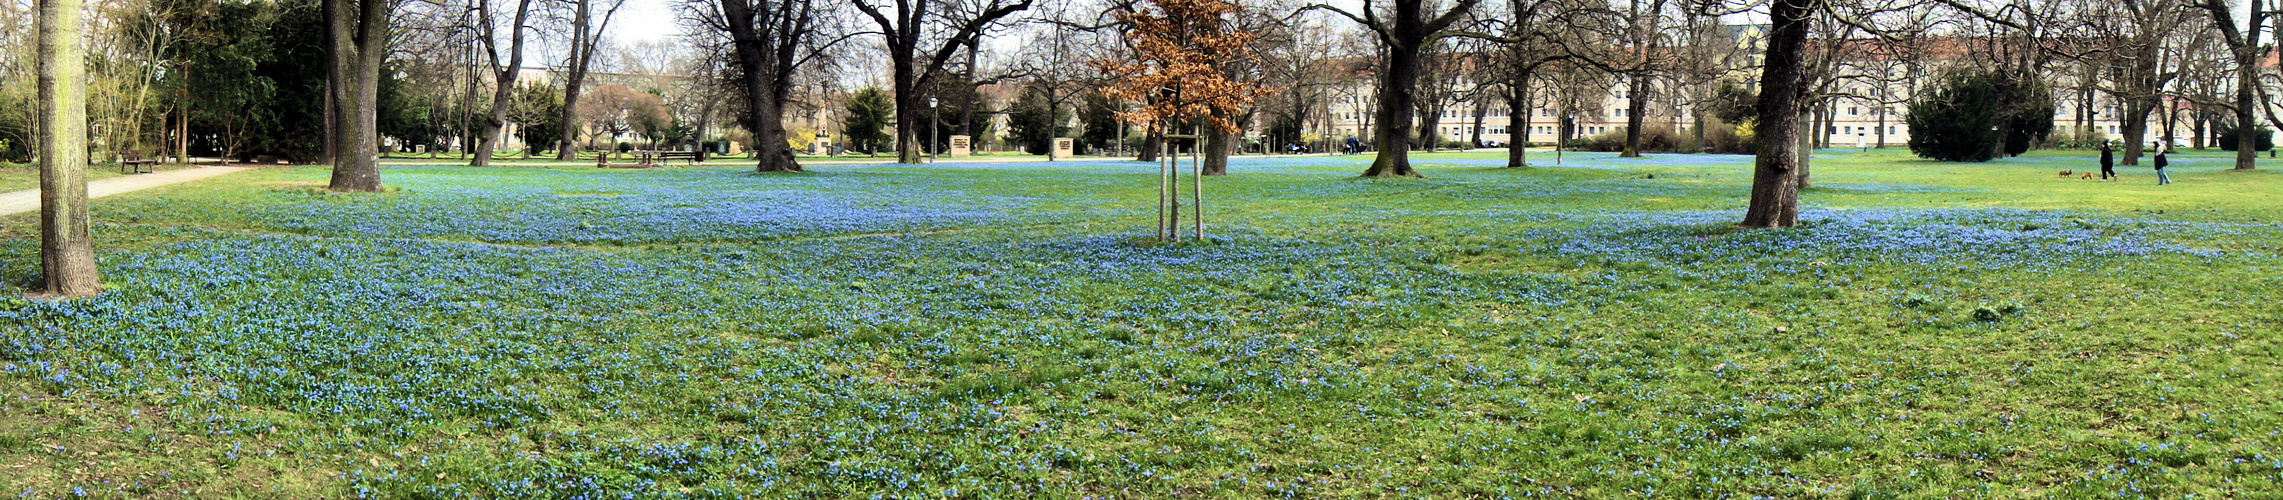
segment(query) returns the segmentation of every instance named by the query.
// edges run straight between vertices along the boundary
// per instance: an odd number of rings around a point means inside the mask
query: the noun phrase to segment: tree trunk
[[[711,104],[712,99],[706,99],[707,104],[701,104],[699,118],[695,131],[698,144],[696,162],[703,163],[711,159],[712,153],[711,149],[712,143],[709,139],[714,110]]]
[[[190,160],[187,154],[189,121],[188,105],[190,101],[187,85],[181,88],[179,97],[177,118],[176,147],[177,158],[178,162],[184,165],[188,165]],[[330,91],[328,88],[328,106],[325,110],[327,137],[331,137],[333,132],[332,125],[332,117],[333,111]],[[325,163],[329,165],[334,163],[334,152],[330,143],[325,146]]]
[[[2234,169],[2241,171],[2256,170],[2256,114],[2259,105],[2256,101],[2259,82],[2260,58],[2271,49],[2260,46],[2258,40],[2262,13],[2252,12],[2250,20],[2253,28],[2246,33],[2246,46],[2235,50],[2237,57],[2237,88],[2234,110],[2236,125],[2235,131],[2237,148]],[[2262,8],[2265,2],[2255,0],[2251,3],[2255,9]],[[2199,127],[2198,136],[2203,135]]]
[[[1694,150],[1687,153],[1702,153],[1706,151],[1706,137],[1707,133],[1706,121],[1707,115],[1702,105],[1692,105],[1691,114]]]
[[[1772,23],[1761,81],[1763,85],[1757,106],[1760,118],[1756,133],[1759,149],[1749,207],[1740,227],[1748,228],[1775,228],[1795,226],[1797,221],[1799,183],[1795,171],[1801,164],[1798,148],[1802,69],[1801,65],[1815,0],[1773,0],[1769,10]]]
[[[1812,156],[1815,148],[1809,141],[1803,140],[1800,144],[1797,160],[1797,166],[1795,172],[1795,184],[1797,189],[1803,190],[1812,187]],[[1817,127],[1816,134],[1821,135],[1830,130],[1819,128],[1823,126],[1813,124],[1812,115],[1802,115],[1801,119],[1809,121],[1811,127]]]
[[[556,157],[557,161],[571,161],[576,159],[576,142],[579,129],[577,107],[587,71],[587,62],[591,60],[592,38],[599,35],[589,31],[592,0],[577,0],[575,4],[572,39],[566,69],[563,107],[560,112],[561,130]]]
[[[1637,75],[1628,76],[1627,132],[1625,145],[1620,157],[1637,158],[1642,156],[1640,149],[1645,121],[1644,117],[1648,102],[1647,96],[1649,87],[1647,75]]]
[[[757,159],[756,172],[800,172],[804,169],[798,162],[788,140],[788,134],[782,123],[782,101],[770,89],[749,83],[746,90],[750,96],[752,108],[751,115],[746,125],[753,138],[753,153]]]
[[[495,71],[495,91],[490,112],[484,123],[484,131],[475,151],[471,166],[488,166],[501,138],[504,128],[507,109],[511,101],[522,62],[524,42],[524,27],[532,0],[519,0],[511,35],[509,62],[505,67]],[[488,51],[496,54],[496,44],[492,35],[486,34],[483,38]],[[484,24],[488,29],[490,12],[486,10],[482,15],[487,16]]]
[[[87,94],[83,43],[82,2],[78,0],[38,0],[37,37],[38,146],[41,165],[41,253],[43,285],[40,295],[57,298],[91,297],[101,291],[91,236],[86,179],[88,162]]]
[[[1423,177],[1414,170],[1408,158],[1413,119],[1411,113],[1415,104],[1415,95],[1420,66],[1420,45],[1414,44],[1387,47],[1388,63],[1382,74],[1377,116],[1376,145],[1379,149],[1374,161],[1362,176],[1378,178],[1405,177]]]
[[[1440,144],[1440,132],[1439,127],[1446,108],[1440,102],[1440,96],[1429,99],[1421,99],[1418,111],[1420,124],[1417,130],[1417,139],[1415,146],[1421,150],[1428,152],[1438,151]]]
[[[813,13],[808,4],[786,5],[772,11],[754,12],[748,3],[741,1],[727,1],[720,4],[725,18],[733,48],[733,63],[737,66],[738,90],[747,105],[746,114],[742,116],[744,126],[752,135],[752,147],[757,172],[803,172],[790,146],[783,124],[783,106],[790,94],[792,66],[805,33],[770,30],[778,24],[805,24]]]
[[[1527,148],[1531,138],[1532,119],[1529,87],[1529,70],[1517,70],[1514,77],[1508,84],[1510,95],[1508,100],[1509,112],[1509,125],[1508,168],[1518,168],[1527,167]]]
[[[2151,113],[2151,108],[2140,98],[2126,99],[2123,110],[2124,115],[2119,117],[2122,135],[2126,145],[2119,165],[2137,166],[2139,158],[2147,145],[2146,126],[2147,115]]]
[[[1887,103],[1881,102],[1877,104],[1875,127],[1873,132],[1875,136],[1876,148],[1886,148],[1886,134],[1887,126],[1885,121],[1887,112]]]
[[[1235,135],[1205,127],[1206,136],[1202,151],[1204,158],[1200,174],[1210,176],[1226,176],[1230,153],[1236,143]]]
[[[1162,152],[1161,147],[1165,141],[1157,127],[1147,127],[1145,139],[1138,151],[1136,161],[1157,161]]]
[[[1470,132],[1469,149],[1482,147],[1484,132],[1484,124],[1487,117],[1488,106],[1482,103],[1479,97],[1482,94],[1476,94],[1478,97],[1471,107],[1473,119],[1471,125]]]
[[[919,91],[917,71],[914,55],[891,50],[896,111],[895,115],[898,156],[898,163],[909,164],[922,164],[922,156],[919,150],[920,109],[925,101]]]
[[[984,37],[978,36],[970,39],[966,49],[966,59],[964,67],[964,73],[960,82],[963,91],[960,96],[962,103],[962,114],[959,118],[960,122],[957,131],[957,135],[969,136],[972,138],[975,119],[978,114],[976,109],[977,103],[974,98],[979,95],[975,88],[975,72],[978,61],[980,40]]]
[[[383,61],[388,53],[389,15],[386,0],[326,0],[325,4],[332,52],[332,80],[341,84],[332,87],[332,99],[335,104],[333,129],[337,133],[330,138],[337,157],[328,189],[339,192],[376,192],[383,189],[377,173],[377,88]]]

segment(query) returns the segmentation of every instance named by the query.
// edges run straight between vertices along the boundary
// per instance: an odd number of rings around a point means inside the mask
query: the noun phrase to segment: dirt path
[[[157,173],[126,176],[90,182],[88,186],[90,199],[97,198],[223,175],[250,169],[249,167],[230,167],[214,166],[165,171]],[[35,211],[41,206],[39,189],[0,193],[0,216]]]

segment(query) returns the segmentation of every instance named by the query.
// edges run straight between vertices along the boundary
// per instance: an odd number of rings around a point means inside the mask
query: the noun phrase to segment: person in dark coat
[[[2168,160],[2167,155],[2168,151],[2163,142],[2160,141],[2155,144],[2155,150],[2153,158],[2153,165],[2159,180],[2158,185],[2166,185],[2172,183],[2165,171],[2168,164]]]
[[[2099,149],[2100,155],[2099,160],[2101,180],[2106,181],[2114,180],[2116,175],[2113,169],[2114,165],[2114,151],[2111,142],[2104,140]]]

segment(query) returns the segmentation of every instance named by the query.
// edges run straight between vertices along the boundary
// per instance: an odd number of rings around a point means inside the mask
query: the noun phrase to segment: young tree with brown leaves
[[[1103,92],[1113,99],[1146,103],[1140,108],[1119,114],[1121,119],[1146,126],[1153,134],[1162,135],[1184,125],[1203,137],[1206,128],[1223,133],[1234,133],[1241,129],[1232,119],[1256,98],[1268,94],[1263,87],[1231,80],[1223,70],[1224,66],[1249,55],[1253,34],[1231,27],[1229,18],[1240,10],[1235,4],[1221,0],[1149,0],[1154,9],[1122,10],[1116,13],[1120,21],[1129,27],[1124,37],[1132,52],[1129,60],[1102,60],[1095,63],[1116,82]],[[1160,239],[1179,240],[1179,188],[1169,157],[1160,166]],[[1192,195],[1194,236],[1203,238],[1201,195],[1202,165],[1192,157],[1194,181]]]

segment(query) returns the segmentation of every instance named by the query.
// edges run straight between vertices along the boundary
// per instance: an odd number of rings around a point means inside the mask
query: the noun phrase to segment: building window
[[[1859,108],[1851,105],[1848,109],[1848,115],[1855,116],[1859,114],[1858,111]]]

